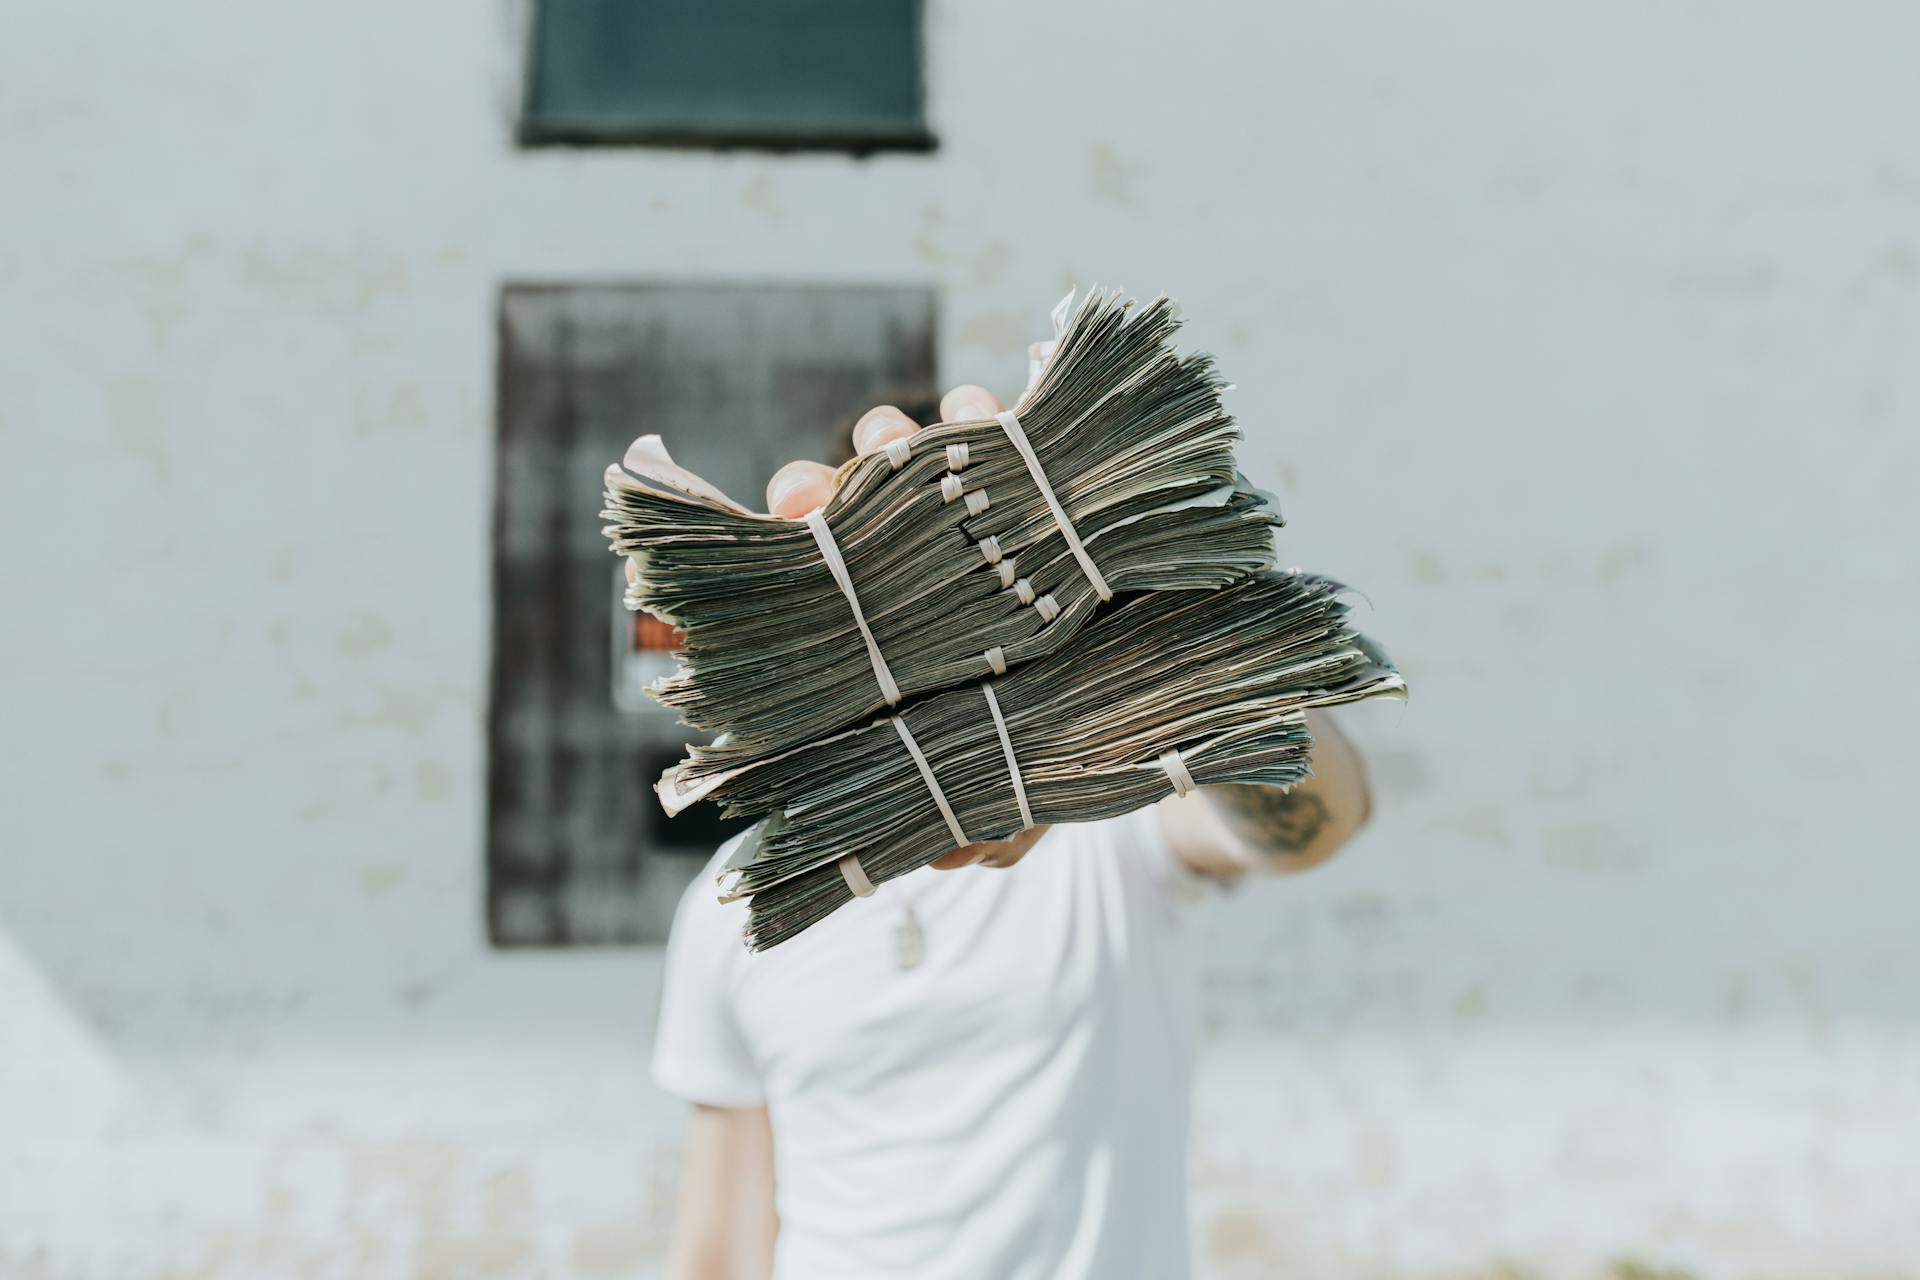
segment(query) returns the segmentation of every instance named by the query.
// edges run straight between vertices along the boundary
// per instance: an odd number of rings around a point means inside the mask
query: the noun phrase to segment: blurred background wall
[[[932,0],[925,15],[931,152],[872,155],[515,147],[526,10],[502,3],[9,5],[0,49],[0,745],[0,1276],[650,1276],[664,1249],[682,1112],[646,1082],[658,949],[494,950],[482,908],[498,294],[508,281],[688,280],[914,284],[938,290],[938,375],[1014,392],[1049,305],[1072,283],[1173,291],[1239,388],[1250,466],[1284,501],[1283,557],[1363,587],[1415,697],[1346,717],[1376,771],[1376,821],[1346,857],[1298,882],[1250,886],[1224,905],[1213,947],[1194,1165],[1197,1263],[1203,1276],[1920,1276],[1920,820],[1911,779],[1920,397],[1920,18],[1902,3],[963,5]]]

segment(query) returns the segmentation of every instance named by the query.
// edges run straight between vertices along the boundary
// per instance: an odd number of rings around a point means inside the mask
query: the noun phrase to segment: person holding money
[[[1310,713],[1314,774],[1289,792],[1258,786],[1209,786],[1111,820],[1026,830],[1007,840],[956,848],[931,864],[939,869],[996,868],[999,874],[903,875],[829,923],[763,955],[742,948],[740,910],[717,902],[712,878],[729,851],[724,847],[679,903],[670,938],[653,1067],[656,1083],[693,1104],[668,1274],[678,1280],[718,1277],[1177,1277],[1186,1273],[1186,1146],[1196,1002],[1195,969],[1206,900],[1251,873],[1303,871],[1330,858],[1367,820],[1369,800],[1363,761],[1324,713]],[[832,493],[832,470],[805,460],[782,467],[767,486],[770,511],[794,519],[822,505]],[[854,426],[855,449],[869,454],[920,430],[904,413],[883,405]],[[942,399],[944,421],[991,417],[1001,406],[980,386],[961,386]]]

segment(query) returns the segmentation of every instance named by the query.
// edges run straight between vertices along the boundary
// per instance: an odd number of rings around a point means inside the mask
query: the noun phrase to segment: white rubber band
[[[964,487],[963,483],[957,475],[949,473],[942,476],[941,483],[941,492],[944,502],[951,502],[962,494]]]
[[[1017,575],[1016,564],[1016,558],[1010,557],[998,562],[996,566],[1001,584],[1003,588],[1011,588],[1014,584]]]
[[[946,446],[946,456],[949,469],[956,472],[965,469],[969,460],[969,445],[963,441]]]
[[[865,619],[842,557],[820,509],[816,508],[805,515],[805,520],[821,552],[823,559],[849,606],[853,618],[863,638],[876,679],[887,705],[895,705],[900,701],[901,692]]]
[[[875,887],[865,873],[862,865],[855,855],[847,854],[837,859],[836,864],[849,888],[856,897],[868,897],[874,893]]]
[[[1003,647],[995,646],[985,651],[983,655],[992,671],[996,675],[1005,674],[1007,667]]]
[[[1036,594],[1029,580],[1021,577],[1014,585],[1015,593],[1021,604],[1030,605],[1034,603]]]
[[[1045,500],[1068,547],[1102,601],[1111,600],[1113,593],[1084,546],[1046,477],[1043,469],[1015,414],[1010,411],[1003,411],[995,416],[1006,435],[1020,454],[1041,495]]]
[[[999,736],[1022,821],[1022,830],[1034,825],[1022,779],[1005,721],[991,685],[983,683],[981,687],[985,695],[993,721]]]
[[[911,447],[909,438],[901,437],[888,442],[885,448],[885,454],[893,470],[899,470],[910,459]]]
[[[1034,602],[1034,606],[1044,621],[1050,623],[1059,615],[1060,610],[1053,597],[1049,594],[1040,597]]]
[[[1157,760],[1170,780],[1177,796],[1184,796],[1196,789],[1196,785],[1186,767],[1179,750],[1167,750]]]
[[[941,789],[928,761],[901,717],[895,716],[892,721],[921,775],[955,842],[956,848],[970,843]]]
[[[988,509],[990,501],[987,491],[984,487],[967,493],[966,498],[967,509],[970,516],[977,516]]]
[[[987,564],[997,564],[1002,558],[1002,552],[995,536],[990,535],[977,543]]]

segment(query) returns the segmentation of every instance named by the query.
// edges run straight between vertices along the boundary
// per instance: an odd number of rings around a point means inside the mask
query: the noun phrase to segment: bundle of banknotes
[[[675,484],[677,468],[610,476],[605,515],[614,550],[637,558],[640,572],[627,601],[677,626],[684,636],[683,667],[654,692],[694,727],[727,733],[736,756],[795,745],[914,695],[994,673],[989,650],[1015,666],[1069,643],[1107,593],[1221,586],[1271,563],[1273,507],[1235,473],[1235,428],[1219,402],[1222,385],[1207,357],[1176,355],[1169,343],[1178,315],[1169,300],[1131,309],[1116,295],[1096,293],[1080,308],[1036,382],[1016,406],[1021,433],[1105,585],[1094,584],[1070,550],[1022,455],[999,420],[943,424],[844,467],[820,516],[899,695],[882,688],[844,595],[809,523],[749,512],[710,489]],[[686,772],[690,782],[707,768],[704,759]]]
[[[705,799],[760,819],[722,873],[722,896],[749,899],[746,940],[758,950],[791,938],[879,883],[922,867],[960,843],[1004,838],[1028,826],[1112,817],[1196,786],[1233,781],[1290,786],[1308,772],[1307,708],[1402,691],[1390,662],[1349,626],[1337,583],[1273,567],[1274,504],[1239,474],[1232,449],[1238,437],[1210,358],[1174,351],[1178,310],[1164,297],[1143,305],[1097,290],[1075,308],[1062,303],[1047,357],[1011,410],[984,421],[940,424],[840,469],[830,502],[801,521],[752,513],[680,467],[650,438],[608,475],[605,516],[612,547],[639,565],[627,602],[678,627],[683,637],[679,670],[649,690],[691,725],[720,734],[666,773],[656,789],[669,813]]]

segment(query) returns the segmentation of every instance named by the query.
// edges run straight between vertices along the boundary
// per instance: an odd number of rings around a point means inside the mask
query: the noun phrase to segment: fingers
[[[890,441],[912,435],[921,428],[903,412],[892,405],[883,405],[870,410],[856,423],[852,433],[853,443],[857,453],[864,456],[885,447]]]
[[[636,559],[628,556],[625,566],[626,580],[630,586],[636,584],[639,578],[638,563]]]
[[[956,848],[941,856],[928,865],[934,869],[944,871],[955,870],[971,865],[979,858],[985,847],[983,844],[975,843]]]
[[[1002,869],[1013,866],[1028,854],[1049,830],[1048,825],[1039,825],[1022,830],[1007,840],[989,843],[985,852],[977,860],[977,864]]]
[[[993,417],[1002,408],[994,396],[984,388],[973,384],[964,384],[950,390],[942,399],[940,407],[942,422],[977,421]]]
[[[798,461],[785,464],[770,480],[767,491],[767,507],[772,514],[793,520],[825,504],[832,495],[832,470],[817,462]],[[921,428],[896,406],[881,405],[865,413],[853,428],[853,441],[857,454],[865,455],[878,451],[894,440],[911,436]],[[940,409],[943,422],[974,421],[991,418],[1001,407],[991,392],[977,385],[967,384],[951,389],[942,399]]]
[[[796,519],[825,504],[832,495],[832,469],[820,463],[809,461],[793,461],[780,468],[770,480],[767,489],[768,509],[772,514],[790,519]]]
[[[1021,831],[1004,841],[978,842],[957,848],[941,856],[929,865],[938,870],[952,870],[975,865],[1004,869],[1012,866],[1024,858],[1050,827],[1039,825]]]

